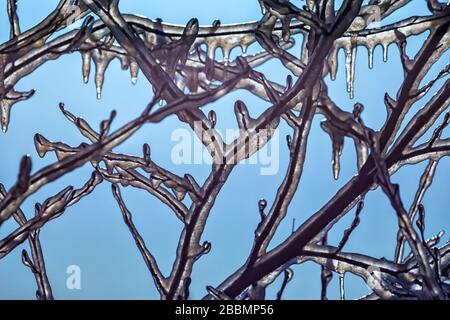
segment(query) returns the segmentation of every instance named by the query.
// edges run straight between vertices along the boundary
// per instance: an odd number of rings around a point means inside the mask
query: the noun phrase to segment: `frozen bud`
[[[364,109],[364,106],[362,104],[358,103],[357,102],[354,106],[353,114],[354,118],[359,118]]]
[[[292,139],[291,135],[287,135],[286,138],[287,145],[289,149],[290,150],[291,150],[292,140]]]
[[[189,21],[184,30],[184,36],[191,37],[196,37],[199,31],[199,24],[198,19],[194,18]]]
[[[214,110],[211,110],[208,114],[208,118],[211,123],[212,127],[214,128],[216,124],[217,118],[216,114]]]
[[[286,79],[286,90],[290,90],[292,88],[293,80],[292,76],[290,75],[288,75]]]
[[[205,241],[202,246],[202,254],[208,254],[210,252],[211,248],[211,243],[207,241]]]
[[[259,211],[262,212],[263,212],[267,206],[267,201],[265,199],[261,199],[261,201],[260,199],[258,203]]]
[[[151,161],[151,149],[150,147],[146,142],[143,146],[143,150],[144,160],[148,163],[152,162]]]
[[[416,221],[417,226],[421,232],[423,234],[425,230],[425,209],[423,205],[421,204],[419,204],[418,209],[419,216],[417,222]]]

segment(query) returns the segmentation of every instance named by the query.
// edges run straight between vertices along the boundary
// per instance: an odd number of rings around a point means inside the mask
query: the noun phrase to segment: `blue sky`
[[[153,299],[158,298],[153,282],[123,220],[118,207],[111,194],[109,183],[102,183],[93,194],[67,210],[62,217],[48,224],[41,232],[42,245],[55,298],[62,299]],[[118,110],[115,128],[137,116],[152,97],[148,82],[141,75],[136,86],[131,85],[129,74],[121,70],[117,60],[112,63],[107,73],[102,100],[97,102],[92,74],[88,86],[82,83],[80,54],[72,54],[46,64],[16,85],[18,90],[37,89],[36,97],[14,106],[9,133],[0,135],[0,181],[8,188],[15,184],[20,158],[25,154],[31,154],[34,171],[56,160],[52,154],[41,160],[34,150],[33,137],[37,131],[48,139],[76,145],[85,140],[58,110],[58,102],[63,101],[71,112],[84,118],[94,126],[107,117],[112,109]],[[251,248],[253,233],[259,219],[257,205],[259,198],[265,198],[271,204],[287,165],[288,153],[284,138],[290,131],[284,123],[280,128],[280,170],[276,176],[260,176],[260,166],[238,166],[221,192],[202,238],[212,243],[212,252],[197,262],[194,268],[191,299],[201,298],[205,293],[205,285],[217,285],[244,262]],[[333,181],[331,166],[331,143],[327,134],[320,129],[321,116],[316,116],[312,128],[304,174],[298,191],[286,217],[272,243],[278,244],[290,234],[293,218],[299,224],[316,211],[356,173],[353,143],[347,140],[343,153],[341,175],[339,181]],[[402,70],[397,48],[391,45],[388,63],[383,63],[381,47],[376,49],[373,70],[368,70],[366,49],[359,50],[357,59],[355,97],[350,101],[346,88],[343,53],[340,54],[340,67],[336,81],[327,80],[331,97],[346,110],[351,111],[356,101],[365,104],[364,121],[377,130],[385,119],[384,92],[394,96],[402,80]],[[224,23],[251,21],[261,18],[257,0],[199,1],[168,0],[164,1],[121,1],[121,11],[139,14],[173,23],[184,24],[192,17],[197,17],[201,24],[208,24],[219,18]],[[139,229],[166,275],[170,272],[181,227],[174,215],[164,206],[144,191],[127,188],[123,189],[123,195]],[[397,224],[395,213],[379,189],[368,194],[360,225],[352,235],[344,251],[354,251],[390,259],[393,255]],[[149,125],[114,151],[132,154],[141,154],[142,143],[150,143],[154,161],[181,175],[189,171],[201,183],[211,170],[208,165],[173,165],[170,156],[174,143],[170,138],[173,130],[181,126],[174,116],[157,125]],[[442,230],[450,231],[448,184],[450,177],[450,159],[443,159],[439,165],[434,183],[424,199],[427,215],[426,235],[430,237]],[[20,253],[25,244],[0,261],[0,299],[34,299],[36,286],[33,275],[21,262]],[[295,277],[286,289],[285,298],[318,299],[320,295],[320,267],[311,263],[294,267]],[[232,107],[237,98],[245,101],[253,115],[259,113],[268,105],[243,91],[237,91],[208,107],[217,110],[218,129],[236,128]],[[70,184],[79,188],[89,177],[93,167],[86,165],[40,190],[26,201],[22,207],[28,218],[32,216],[35,202],[41,202]],[[23,31],[41,20],[57,4],[56,0],[39,1],[21,0],[18,7]],[[426,163],[405,167],[392,178],[401,185],[401,193],[406,206],[410,204]],[[81,266],[82,290],[67,290],[66,285],[66,268],[71,265]],[[366,285],[355,276],[346,276],[347,298],[356,298],[368,292]],[[388,21],[408,16],[428,14],[425,1],[415,1]],[[351,212],[337,224],[329,239],[330,243],[337,244],[354,217]],[[274,81],[284,82],[286,74],[278,62],[274,61],[261,68]],[[413,57],[426,33],[410,39],[407,52]],[[0,228],[2,238],[17,227],[12,220]],[[338,298],[338,284],[335,276],[329,291],[330,298]],[[432,71],[436,72],[450,60],[448,52]],[[8,29],[0,28],[0,39],[3,43],[8,37]],[[279,287],[278,282],[269,291],[268,297],[274,297]],[[5,10],[0,10],[0,20],[6,26]],[[6,7],[6,0],[0,0],[1,7]],[[292,52],[299,54],[298,44]],[[412,110],[421,108],[420,102]],[[258,51],[256,45],[250,51]]]

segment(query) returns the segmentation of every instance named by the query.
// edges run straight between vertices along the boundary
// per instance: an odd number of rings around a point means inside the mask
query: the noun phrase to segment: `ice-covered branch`
[[[91,177],[81,189],[74,189],[71,186],[64,189],[56,195],[45,200],[41,205],[39,203],[36,207],[38,210],[39,214],[27,221],[17,229],[0,241],[0,259],[8,254],[27,239],[30,234],[35,231],[42,228],[45,224],[63,214],[67,207],[74,205],[84,197],[90,194],[94,190],[97,185],[101,183],[103,179],[98,173],[94,172]]]
[[[164,297],[167,293],[167,285],[165,277],[162,274],[157,264],[156,260],[147,247],[142,237],[134,224],[132,219],[132,215],[126,206],[123,199],[121,194],[120,189],[116,184],[112,184],[112,191],[115,198],[119,206],[123,216],[124,221],[133,237],[140,252],[154,280],[161,297]]]

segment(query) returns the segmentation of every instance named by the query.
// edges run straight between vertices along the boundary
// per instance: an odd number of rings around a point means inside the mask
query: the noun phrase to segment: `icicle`
[[[97,91],[97,99],[101,99],[102,94],[102,90],[104,82],[105,73],[110,63],[115,57],[113,53],[97,49],[93,51],[92,57],[95,64],[96,68],[95,82]]]
[[[139,68],[139,67],[136,61],[131,61],[130,66],[131,83],[134,85],[136,85],[138,80]]]
[[[1,111],[1,120],[2,132],[5,133],[7,132],[8,127],[10,120],[10,112],[12,105],[7,99],[2,99],[0,103],[2,104],[0,105]]]
[[[222,45],[223,59],[225,66],[227,66],[229,64],[230,60],[230,55],[232,48],[230,45],[224,45],[223,47]]]
[[[337,180],[339,179],[340,167],[340,157],[342,153],[341,153],[342,148],[340,148],[337,146],[333,146],[333,158],[332,162],[333,170],[333,176],[335,180]]]
[[[339,273],[339,278],[340,296],[340,300],[345,300],[345,273]]]
[[[130,65],[130,58],[127,56],[119,56],[119,58],[121,62],[121,67],[123,71],[128,70],[128,69]]]
[[[328,133],[332,141],[332,166],[333,176],[336,181],[339,177],[340,169],[340,157],[341,157],[344,144],[344,132],[337,128],[330,122],[327,120],[321,121],[321,126],[324,131]]]
[[[338,67],[338,47],[336,46],[334,46],[327,60],[330,73],[331,80],[334,81],[336,80],[337,73]]]
[[[248,44],[241,44],[241,49],[244,56],[247,54],[248,48]]]
[[[353,99],[354,97],[354,92],[355,70],[355,64],[357,49],[356,40],[353,36],[350,42],[350,46],[346,46],[345,50],[346,62],[347,84],[347,90],[350,94],[350,98]]]
[[[374,48],[372,47],[368,47],[368,55],[369,65],[369,69],[373,69],[373,58],[374,52],[373,54]]]
[[[350,93],[352,95],[353,84],[351,80],[354,75],[356,52],[354,49],[361,45],[366,47],[368,51],[368,59],[369,69],[373,68],[374,51],[377,46],[381,45],[383,49],[383,61],[388,62],[388,56],[389,46],[394,43],[398,45],[403,41],[410,36],[420,34],[433,27],[434,24],[430,22],[426,23],[423,23],[413,24],[398,28],[399,29],[390,29],[362,36],[345,36],[337,39],[327,59],[328,69],[332,80],[335,81],[338,67],[338,51],[343,48],[345,49],[346,58],[347,78],[348,81],[347,86]],[[409,64],[405,54],[404,63]]]
[[[91,54],[89,51],[85,51],[81,53],[82,57],[82,69],[83,81],[86,85],[88,83],[89,79],[90,72],[91,68]]]
[[[386,43],[382,43],[383,51],[383,61],[386,62],[388,61],[388,44]]]

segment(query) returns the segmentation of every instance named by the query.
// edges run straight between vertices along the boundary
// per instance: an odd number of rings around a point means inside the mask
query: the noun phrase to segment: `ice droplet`
[[[267,201],[264,199],[260,199],[258,203],[258,206],[260,211],[264,211],[267,205]]]
[[[264,221],[265,217],[264,209],[265,210],[267,206],[267,201],[264,199],[260,199],[258,203],[258,207],[261,219],[261,221]]]
[[[101,100],[102,94],[102,88],[101,86],[97,86],[97,99],[100,100]]]
[[[131,83],[134,85],[136,85],[138,80],[139,68],[139,67],[136,61],[131,61],[130,66]]]

